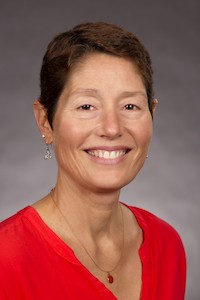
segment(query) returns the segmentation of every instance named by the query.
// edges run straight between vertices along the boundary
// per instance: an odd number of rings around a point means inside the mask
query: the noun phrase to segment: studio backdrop
[[[199,36],[200,24],[200,2],[196,0],[178,0],[174,1],[146,0],[137,1],[131,0],[103,0],[99,1],[91,0],[60,0],[8,1],[0,0],[0,7],[0,144],[0,221],[10,216],[26,206],[35,202],[47,194],[55,186],[57,169],[54,153],[52,160],[44,162],[45,146],[35,122],[32,107],[33,101],[39,97],[39,75],[42,59],[48,43],[56,34],[69,29],[82,22],[91,21],[104,21],[121,26],[137,35],[151,55],[154,69],[155,96],[159,101],[154,118],[154,133],[145,165],[134,181],[122,190],[120,201],[140,207],[149,211],[168,222],[178,231],[182,239],[186,250],[188,267],[186,300],[198,300],[200,296],[200,260],[199,256],[200,248],[200,154],[200,129],[199,66],[200,40]]]

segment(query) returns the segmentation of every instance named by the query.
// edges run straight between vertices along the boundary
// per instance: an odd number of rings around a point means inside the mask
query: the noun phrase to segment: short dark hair
[[[46,108],[48,120],[53,129],[53,120],[56,110],[59,98],[65,86],[70,73],[74,65],[86,55],[92,53],[105,53],[126,59],[134,63],[138,68],[143,80],[146,89],[149,109],[152,116],[152,105],[154,93],[153,90],[153,72],[151,64],[151,59],[149,54],[143,45],[135,35],[128,31],[127,31],[116,25],[110,24],[103,22],[88,22],[76,26],[71,30],[59,34],[52,40],[48,46],[44,57],[40,75],[40,81],[41,93],[38,101]]]

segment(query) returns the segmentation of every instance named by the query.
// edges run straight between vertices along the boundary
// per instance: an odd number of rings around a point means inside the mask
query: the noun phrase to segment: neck
[[[79,186],[75,185],[71,182],[66,184],[66,182],[58,181],[52,193],[53,198],[56,203],[69,223],[73,225],[74,232],[81,232],[84,227],[84,233],[90,235],[94,241],[101,237],[107,235],[112,235],[114,230],[117,232],[121,227],[121,220],[118,200],[119,198],[120,191],[99,192],[97,191],[89,191]]]
[[[69,183],[62,184],[62,181],[58,181],[56,186],[50,194],[54,205],[54,211],[57,215],[57,222],[59,218],[60,227],[64,233],[63,239],[70,246],[78,257],[82,258],[86,265],[96,274],[103,273],[101,272],[107,273],[106,278],[109,283],[113,283],[113,273],[117,268],[120,263],[122,257],[124,246],[124,220],[122,208],[118,202],[119,196],[119,191],[100,192],[90,191]],[[88,255],[85,259],[82,249]],[[80,245],[82,246],[81,253],[80,250]],[[78,243],[78,247],[74,246]]]

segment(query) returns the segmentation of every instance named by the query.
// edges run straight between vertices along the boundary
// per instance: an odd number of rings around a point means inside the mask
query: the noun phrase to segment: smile
[[[126,154],[129,150],[121,150],[115,151],[99,150],[86,150],[87,153],[93,156],[106,159],[115,159],[122,156]]]

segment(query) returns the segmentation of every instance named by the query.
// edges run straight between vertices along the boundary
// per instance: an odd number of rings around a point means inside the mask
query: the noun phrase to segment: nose
[[[108,110],[103,112],[101,116],[100,124],[98,130],[98,135],[105,138],[110,139],[115,139],[121,136],[123,132],[121,123],[120,118],[116,110],[114,109],[110,109]]]

